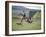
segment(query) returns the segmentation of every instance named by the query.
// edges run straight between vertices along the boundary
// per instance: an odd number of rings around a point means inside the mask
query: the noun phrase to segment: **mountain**
[[[23,7],[25,6],[12,6],[12,10],[28,10],[30,9]]]

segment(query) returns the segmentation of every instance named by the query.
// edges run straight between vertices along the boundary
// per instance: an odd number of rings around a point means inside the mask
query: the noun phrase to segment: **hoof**
[[[32,21],[28,21],[28,23],[32,23]]]

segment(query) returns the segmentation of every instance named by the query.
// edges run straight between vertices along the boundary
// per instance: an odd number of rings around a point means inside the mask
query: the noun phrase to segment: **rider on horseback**
[[[23,20],[26,19],[27,19],[27,22],[30,23],[31,23],[31,17],[26,18],[26,15],[24,11],[23,10],[24,14],[23,17],[21,21],[21,24]]]

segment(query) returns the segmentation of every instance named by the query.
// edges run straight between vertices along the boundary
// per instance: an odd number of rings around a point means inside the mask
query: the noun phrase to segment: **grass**
[[[12,18],[12,31],[16,31],[23,30],[40,30],[41,28],[41,15],[38,11],[32,18],[32,23],[31,24],[27,22],[23,21],[22,25],[19,25],[15,23],[20,23],[21,20],[20,19],[16,19],[16,17]]]

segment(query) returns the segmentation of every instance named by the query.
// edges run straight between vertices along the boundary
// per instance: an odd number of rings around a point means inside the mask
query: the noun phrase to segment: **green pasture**
[[[38,12],[36,13],[35,14],[32,18],[32,23],[30,23],[23,21],[22,24],[18,25],[17,23],[20,23],[21,21],[22,20],[15,17],[12,17],[12,31],[16,31],[25,30],[40,30],[41,28],[41,13]]]

